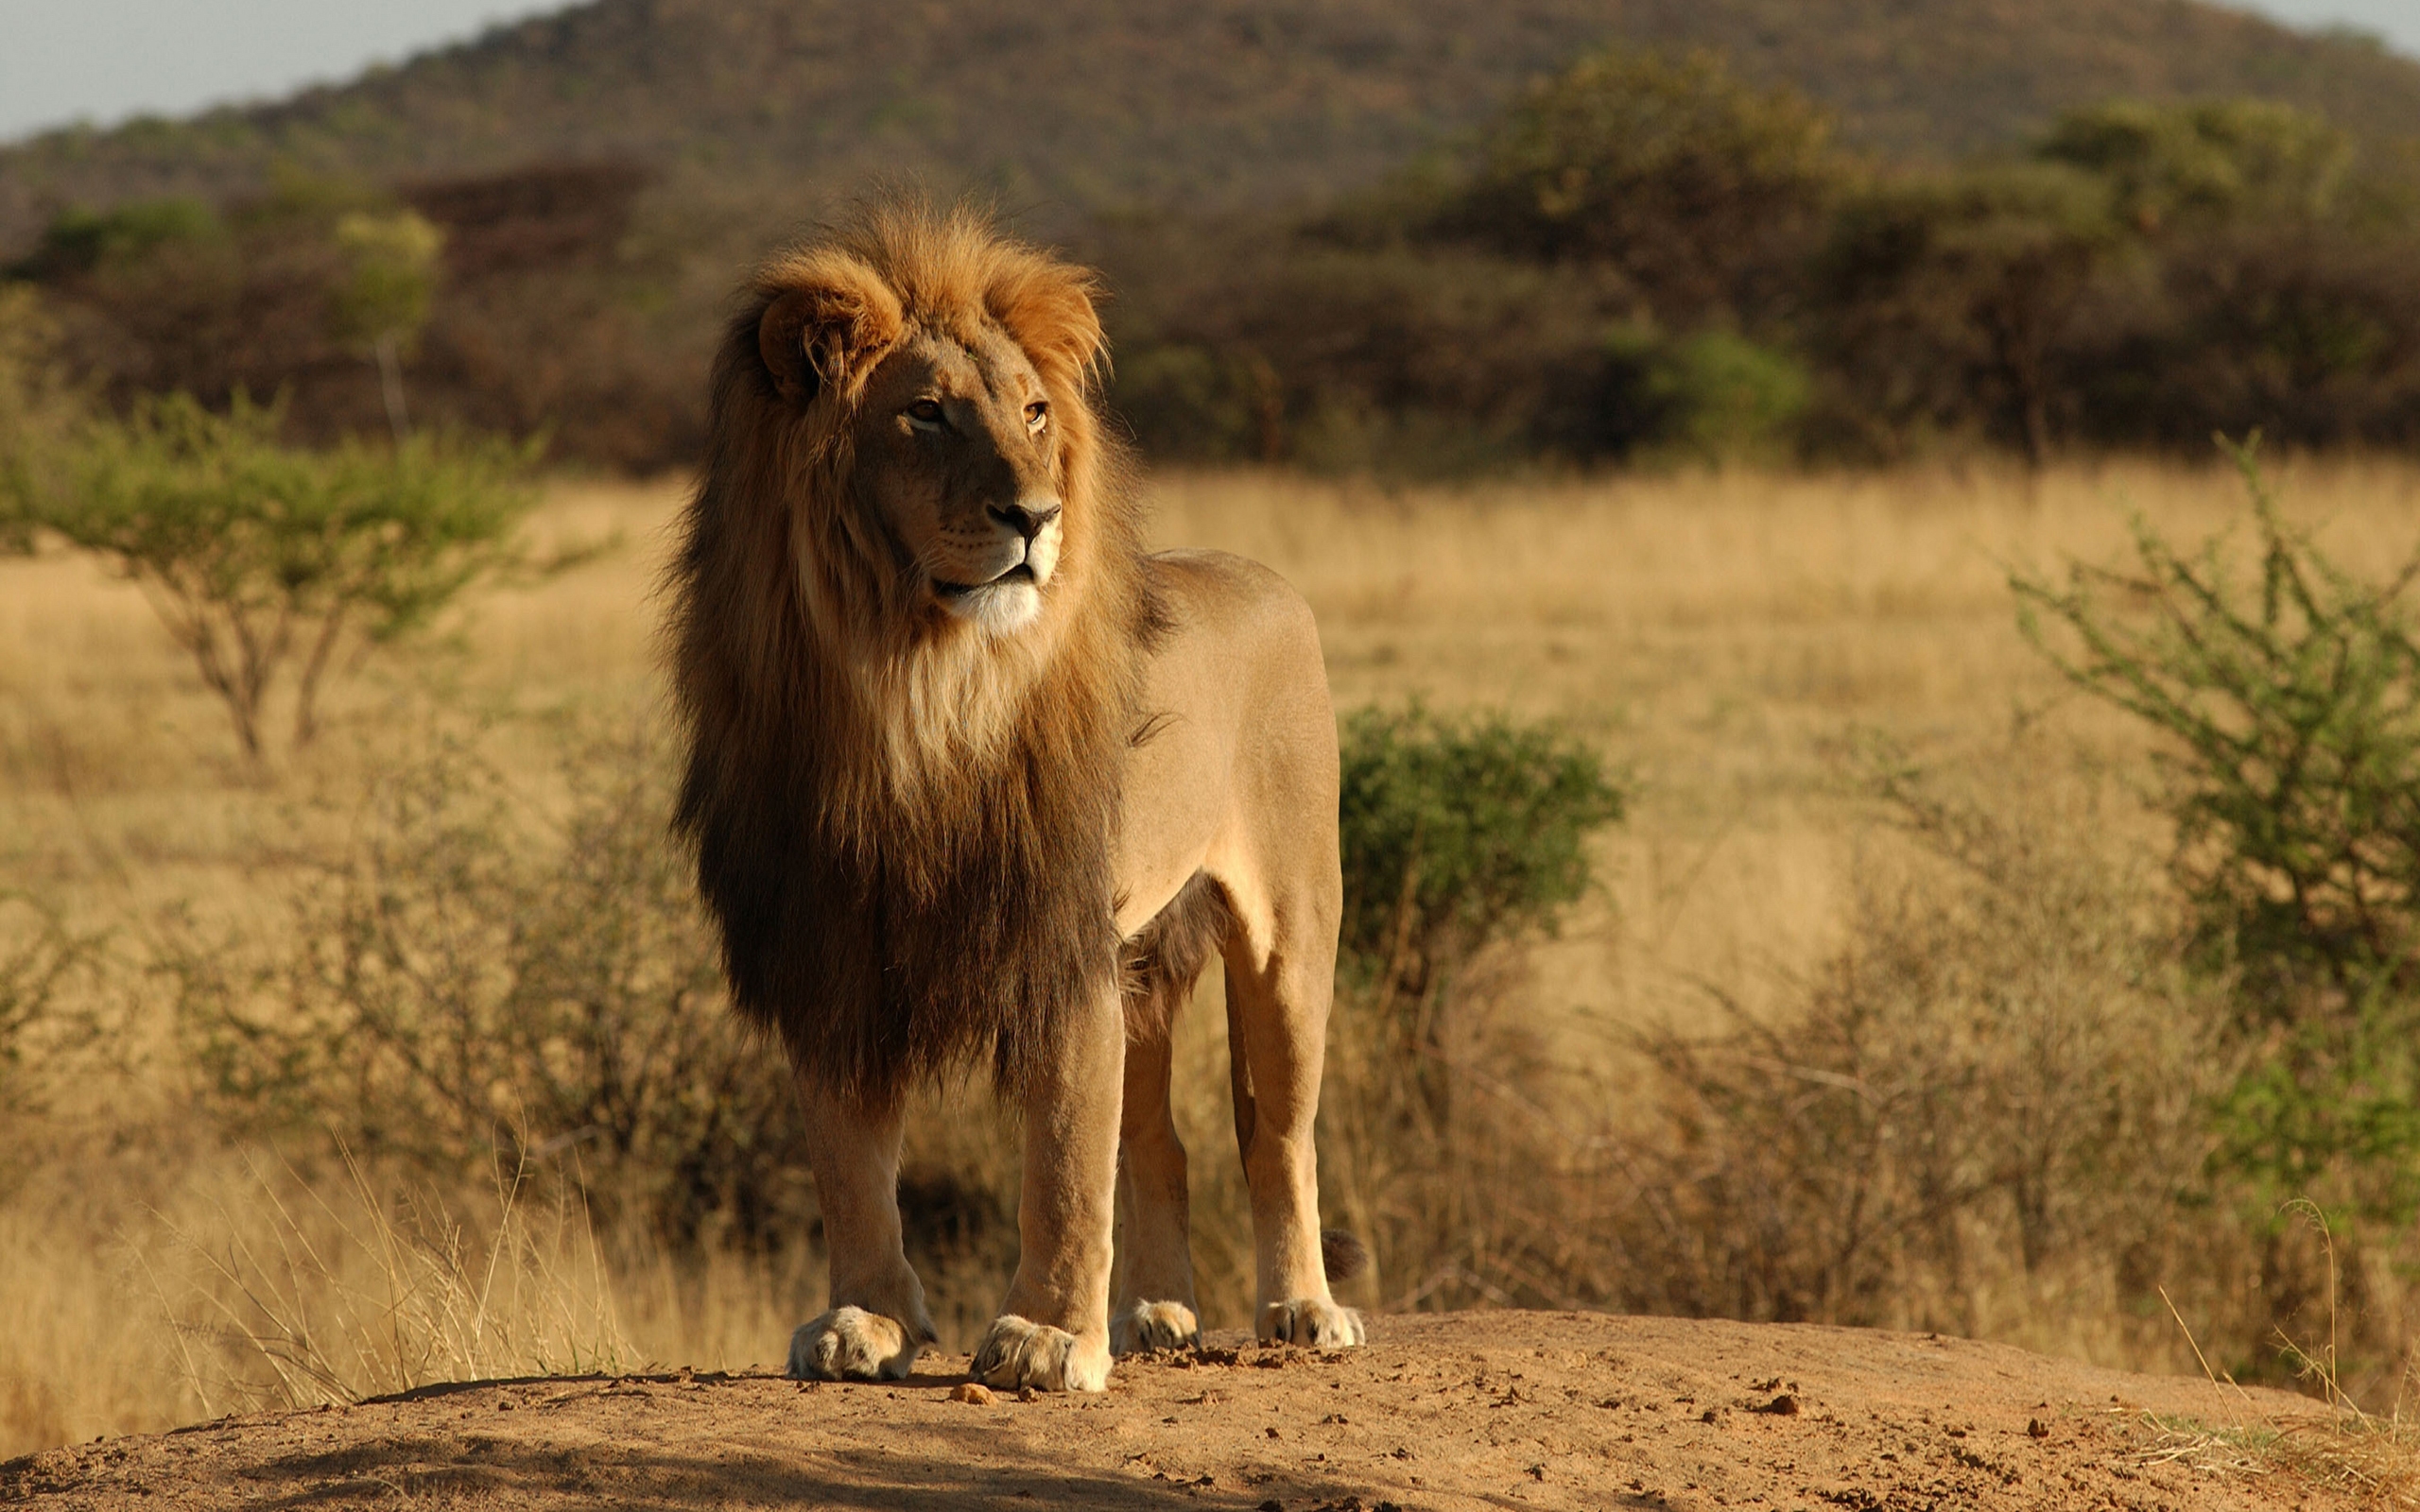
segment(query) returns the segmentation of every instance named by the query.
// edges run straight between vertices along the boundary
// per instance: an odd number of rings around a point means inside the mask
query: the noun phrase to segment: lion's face
[[[907,558],[932,602],[946,613],[994,635],[1013,634],[1037,621],[1048,601],[1064,538],[1059,436],[1046,386],[1030,359],[1006,333],[989,324],[962,338],[912,326],[872,372],[857,408],[854,451],[857,496]]]

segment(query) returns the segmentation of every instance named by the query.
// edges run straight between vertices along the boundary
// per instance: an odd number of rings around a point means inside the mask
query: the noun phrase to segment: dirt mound
[[[1943,1509],[2333,1507],[2333,1498],[2290,1475],[2254,1473],[2184,1425],[2276,1425],[2319,1410],[2302,1398],[2098,1369],[1973,1341],[1841,1329],[1550,1314],[1376,1317],[1366,1349],[1328,1355],[1219,1339],[1201,1353],[1122,1361],[1105,1396],[1019,1398],[964,1386],[965,1356],[928,1356],[912,1380],[893,1385],[804,1384],[759,1373],[535,1380],[439,1387],[347,1408],[232,1418],[169,1434],[45,1452],[0,1465],[0,1502],[90,1508],[476,1504],[483,1508],[805,1506],[840,1508],[1216,1507],[1375,1512],[1390,1507]]]

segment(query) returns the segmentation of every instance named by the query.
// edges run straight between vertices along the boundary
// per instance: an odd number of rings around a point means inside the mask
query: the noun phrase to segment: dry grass
[[[1340,704],[1410,696],[1565,717],[1633,770],[1639,793],[1630,822],[1605,845],[1606,891],[1520,970],[1525,1018],[1546,1056],[1604,1043],[1606,1026],[1691,1025],[1707,1016],[1711,984],[1751,1018],[1776,1010],[1841,943],[1886,845],[1843,757],[1859,731],[1893,740],[1941,766],[1990,763],[2014,724],[2048,722],[2126,784],[2147,779],[2135,732],[2071,698],[2014,632],[2006,570],[2118,554],[2129,507],[2188,538],[2231,516],[2238,494],[2221,471],[2124,464],[2026,477],[1994,471],[1831,476],[1684,475],[1394,492],[1273,475],[1177,474],[1157,482],[1160,540],[1237,549],[1272,563],[1303,589],[1319,613]],[[0,888],[37,896],[78,933],[106,933],[113,1036],[0,1165],[0,1451],[166,1424],[202,1410],[150,1280],[181,1252],[171,1229],[274,1253],[279,1227],[326,1225],[288,1205],[283,1220],[239,1153],[195,1145],[153,988],[133,969],[161,909],[182,903],[208,923],[269,936],[289,928],[298,856],[349,833],[369,775],[430,730],[470,740],[540,813],[563,799],[556,730],[657,717],[653,590],[679,487],[562,483],[538,524],[559,541],[619,532],[623,547],[568,576],[481,593],[440,643],[372,662],[327,698],[328,735],[273,783],[248,776],[220,711],[196,687],[136,593],[76,558],[0,562]],[[811,1253],[675,1258],[616,1234],[586,1281],[577,1227],[524,1249],[582,1324],[566,1360],[607,1344],[632,1358],[718,1366],[769,1361],[821,1290]],[[1196,1155],[1198,1253],[1212,1323],[1236,1324],[1249,1261],[1221,1097],[1221,1016],[1205,1002],[1186,1019],[1180,1122]],[[2420,531],[2420,467],[2312,462],[2280,470],[2290,510],[2353,562],[2402,554]],[[2155,859],[2158,831],[2121,815],[2110,835]],[[979,1120],[959,1127],[968,1160],[1006,1160]],[[2002,1337],[2023,1332],[1993,1302],[1981,1314]],[[460,1242],[471,1256],[497,1231],[481,1221]],[[369,1205],[392,1213],[397,1192],[372,1183]],[[2047,1323],[2040,1342],[2079,1347]]]

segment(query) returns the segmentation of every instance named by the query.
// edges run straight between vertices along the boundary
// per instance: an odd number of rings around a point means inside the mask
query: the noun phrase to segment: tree
[[[2323,118],[2285,105],[2253,99],[2226,99],[2167,105],[2123,99],[2068,112],[2043,141],[2037,158],[2084,170],[2112,184],[2115,211],[2127,225],[2147,235],[2175,226],[2286,215],[2304,219],[2327,211],[2352,160],[2349,138]]]
[[[1696,52],[1676,60],[1616,50],[1592,57],[1542,85],[1512,110],[1486,141],[1477,177],[1438,216],[1438,229],[1511,253],[1552,260],[1599,260],[1619,266],[1659,318],[1686,324],[1724,310],[1754,318],[1782,301],[1844,174],[1830,147],[1828,120],[1788,89],[1761,90],[1733,78],[1717,56]]]
[[[0,501],[24,492],[55,487],[63,446],[83,416],[83,396],[60,376],[57,349],[59,335],[56,322],[33,288],[21,284],[0,284]],[[0,548],[26,548],[25,526],[0,508]]]
[[[300,747],[315,737],[320,685],[346,638],[383,643],[424,623],[476,576],[510,558],[513,529],[533,500],[525,480],[532,451],[493,440],[415,436],[389,451],[351,442],[322,453],[278,444],[279,409],[238,401],[222,415],[182,394],[140,403],[127,421],[90,421],[55,468],[0,477],[0,538],[25,541],[43,529],[104,557],[142,588],[173,638],[192,656],[204,683],[226,704],[247,756],[264,760],[263,708],[273,686],[298,658],[292,744]]]
[[[346,260],[346,277],[331,293],[331,318],[340,339],[368,350],[378,370],[389,425],[399,445],[409,430],[401,373],[401,359],[428,319],[435,289],[437,260],[444,241],[441,230],[409,209],[385,214],[356,211],[341,215],[334,229],[334,240]]]
[[[1826,353],[1865,411],[1894,430],[1927,421],[1949,424],[1977,420],[2012,433],[2036,468],[2046,462],[2054,444],[2055,353],[2094,280],[2121,245],[2104,182],[2064,163],[2024,163],[1904,179],[1878,185],[1844,206],[1816,267]]]

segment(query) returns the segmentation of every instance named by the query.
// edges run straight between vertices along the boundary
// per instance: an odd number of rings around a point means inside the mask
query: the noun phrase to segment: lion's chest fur
[[[1048,1051],[1067,1005],[1116,988],[1114,869],[1132,680],[1125,666],[1069,662],[990,701],[965,688],[954,701],[928,684],[922,698],[870,712],[857,697],[867,679],[817,679],[822,695],[758,716],[791,731],[755,752],[744,774],[699,746],[683,793],[683,823],[697,838],[700,890],[719,923],[735,1005],[747,1018],[779,1034],[799,1064],[869,1098],[890,1097],[909,1082],[990,1064],[1004,1086],[1021,1085]],[[895,692],[914,679],[897,676],[873,683]]]

